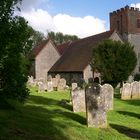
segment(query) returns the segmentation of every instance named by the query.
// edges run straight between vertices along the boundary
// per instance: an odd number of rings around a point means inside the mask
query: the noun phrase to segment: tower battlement
[[[126,34],[131,34],[140,33],[140,12],[139,8],[129,7],[128,5],[124,7],[110,13],[110,30],[117,30],[121,35]]]

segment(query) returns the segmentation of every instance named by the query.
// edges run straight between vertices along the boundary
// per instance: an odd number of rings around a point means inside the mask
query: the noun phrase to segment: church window
[[[140,19],[137,19],[137,28],[140,28]]]

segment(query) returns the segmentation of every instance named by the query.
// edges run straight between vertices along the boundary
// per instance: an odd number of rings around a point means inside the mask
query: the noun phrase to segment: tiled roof
[[[57,48],[60,54],[63,55],[66,50],[67,50],[71,43],[71,41],[67,42],[57,46]]]
[[[50,72],[82,72],[85,68],[90,62],[92,53],[92,48],[95,47],[96,47],[97,43],[98,43],[103,40],[107,39],[112,35],[114,31],[108,31],[106,32],[105,32],[95,35],[85,38],[69,43],[71,44],[66,44],[70,46],[64,46],[68,48],[67,49],[63,55],[61,57],[52,67],[49,71]]]

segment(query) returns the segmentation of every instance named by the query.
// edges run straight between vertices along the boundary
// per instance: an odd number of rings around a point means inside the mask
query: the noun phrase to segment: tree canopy
[[[136,65],[137,61],[136,55],[133,49],[133,45],[132,47],[129,43],[121,43],[120,41],[106,40],[96,45],[98,46],[93,48],[93,49],[91,65],[94,71],[96,68],[101,73],[103,81],[111,84],[115,87],[118,83],[123,81],[127,80],[128,76],[132,73]]]
[[[63,33],[59,32],[56,33],[51,31],[51,32],[48,33],[48,38],[49,38],[57,45],[59,45],[66,42],[71,41],[78,40],[78,37],[75,35],[64,35]]]
[[[7,99],[12,99],[20,101],[24,101],[28,94],[29,93],[27,88],[26,87],[27,78],[28,72],[28,62],[27,57],[26,57],[31,48],[33,42],[31,37],[31,33],[29,30],[27,23],[24,18],[17,16],[14,15],[14,11],[18,2],[21,2],[21,0],[1,0],[0,3],[0,100],[3,101]]]

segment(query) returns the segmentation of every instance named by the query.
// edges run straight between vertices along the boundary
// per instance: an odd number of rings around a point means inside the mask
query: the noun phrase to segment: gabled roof
[[[85,38],[72,42],[69,44],[67,44],[67,49],[63,55],[60,58],[52,67],[49,71],[50,72],[82,72],[90,62],[92,53],[92,48],[95,47],[96,47],[97,43],[106,39],[109,39],[113,33],[115,31],[108,31],[95,35]]]
[[[34,58],[36,57],[45,46],[49,41],[48,38],[47,40],[43,40],[43,41],[33,48],[31,53]]]
[[[31,54],[34,59],[41,51],[46,45],[49,41],[50,41],[60,56],[60,54],[58,50],[55,46],[53,42],[49,39],[45,40],[44,40],[35,47],[33,48]]]

